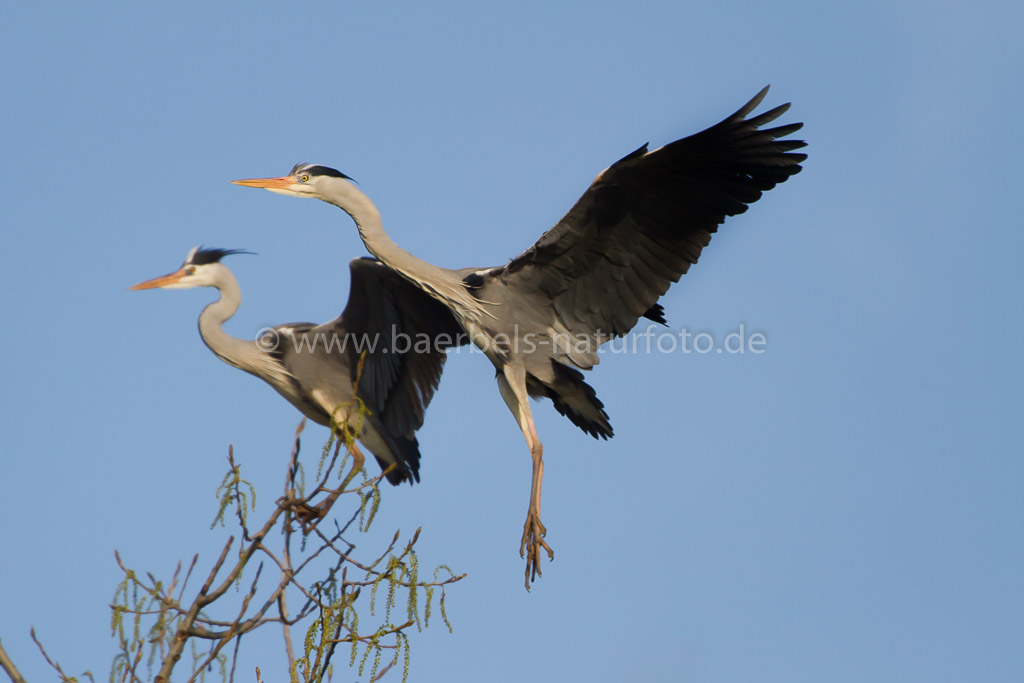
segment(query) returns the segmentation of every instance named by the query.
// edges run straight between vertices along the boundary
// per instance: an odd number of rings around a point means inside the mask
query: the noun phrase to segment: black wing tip
[[[743,116],[733,120],[736,122],[741,122],[759,129],[766,124],[775,120],[787,112],[791,107],[791,103],[786,103],[779,105],[764,112],[748,119]],[[795,124],[787,124],[784,126],[778,128],[785,128],[790,125]],[[802,123],[797,125],[802,126]]]
[[[736,114],[744,116],[751,111],[753,111],[766,97],[770,89],[770,84],[767,84],[738,111]],[[782,106],[790,106],[787,104]]]
[[[771,150],[771,156],[778,171],[784,173],[784,177],[776,182],[781,182],[802,170],[801,165],[809,156],[805,153],[797,153],[793,151],[807,146],[806,140],[786,139],[803,128],[804,122],[796,122],[765,129],[761,127],[775,120],[791,109],[791,103],[785,103],[748,119],[731,119],[724,122],[735,126],[736,133],[748,140],[746,144]],[[751,102],[756,106],[768,91],[767,85]],[[748,113],[753,109],[747,104],[740,112]]]
[[[749,114],[760,105],[767,95],[771,86],[766,85],[745,104],[731,116],[726,121],[744,121]],[[787,108],[790,106],[788,103],[775,108],[783,107]],[[776,116],[784,112],[783,108]]]
[[[762,131],[765,134],[771,135],[771,137],[776,139],[790,135],[802,129],[804,125],[802,122],[796,122],[791,124],[786,124]],[[793,141],[805,144],[803,141]]]
[[[771,84],[765,86],[733,115],[725,121],[735,123],[742,122],[758,128],[778,118],[790,110],[792,103],[788,102],[781,104],[751,118],[745,118],[763,102],[768,93]],[[774,137],[779,137],[790,134],[802,128],[803,123],[794,123],[779,127],[766,132],[779,131]]]
[[[641,316],[656,323],[668,326],[664,308],[661,304],[655,303]]]
[[[610,166],[608,170],[618,167],[623,164],[630,161],[641,158],[648,153],[649,147],[649,142],[645,142],[645,143],[632,152],[621,158]]]

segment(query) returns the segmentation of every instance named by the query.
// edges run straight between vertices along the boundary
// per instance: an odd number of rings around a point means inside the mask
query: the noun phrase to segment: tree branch
[[[0,665],[7,674],[13,683],[27,683],[13,663],[2,646],[2,642],[0,642]]]

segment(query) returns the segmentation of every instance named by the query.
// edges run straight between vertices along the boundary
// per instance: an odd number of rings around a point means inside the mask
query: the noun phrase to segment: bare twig
[[[237,664],[238,655],[243,636],[245,634],[240,634],[235,640],[234,646],[235,645],[229,677],[229,683],[233,683]]]
[[[288,621],[288,615],[286,591],[282,589],[278,593],[278,607],[282,622],[283,635],[288,663],[288,671],[294,671],[295,657],[293,645],[291,637],[291,625]],[[286,562],[290,567],[290,555],[286,545],[285,556]],[[293,581],[293,576],[289,572],[289,580]]]
[[[37,637],[33,627],[30,631],[30,635],[34,643],[36,644],[47,663],[57,672],[61,679],[62,683],[71,683],[74,679],[66,675],[58,663],[57,663],[50,658],[42,644]]]
[[[255,495],[251,484],[241,478],[240,469],[229,449],[229,470],[218,492],[221,502],[220,520],[231,504],[242,537],[237,547],[234,535],[227,541],[192,600],[185,599],[185,589],[199,560],[194,555],[186,572],[179,561],[168,584],[160,583],[150,572],[140,576],[125,566],[116,552],[117,563],[127,578],[117,594],[124,596],[124,604],[115,604],[115,624],[121,613],[134,615],[135,639],[122,635],[123,682],[139,680],[135,672],[143,651],[139,626],[141,617],[157,618],[147,638],[152,645],[150,662],[159,650],[160,669],[154,680],[158,683],[167,683],[188,642],[207,641],[209,646],[191,665],[187,680],[198,680],[213,663],[220,662],[225,679],[235,681],[242,635],[270,623],[281,624],[289,672],[301,671],[306,679],[324,680],[339,642],[365,646],[363,661],[376,652],[370,676],[377,681],[393,667],[403,649],[408,659],[408,637],[404,631],[421,623],[418,589],[427,589],[424,622],[428,624],[433,587],[441,587],[440,604],[444,614],[444,587],[465,577],[447,570],[449,577],[440,581],[438,567],[432,581],[419,580],[415,549],[420,537],[419,528],[404,543],[397,531],[381,554],[366,562],[352,557],[356,545],[344,537],[358,520],[357,531],[365,531],[380,501],[379,476],[349,489],[362,466],[354,433],[339,431],[331,453],[325,449],[317,484],[307,496],[296,493],[303,420],[297,429],[285,479],[284,493],[260,528],[254,530],[243,511],[254,511],[246,496]],[[385,622],[374,629],[361,628],[355,606],[364,588],[370,588],[370,614],[378,585],[387,587]],[[233,614],[221,618],[206,610],[226,596],[258,553],[262,560]],[[328,534],[319,525],[343,494],[356,494],[358,505],[344,522],[333,520],[334,530]],[[397,590],[409,590],[408,619],[398,627],[389,622]],[[326,578],[313,582],[299,581],[299,575],[325,563],[329,559]],[[275,584],[260,586],[264,564],[280,572]],[[291,627],[303,622],[309,624],[305,639],[293,642]],[[342,465],[348,469],[337,488],[327,486]],[[379,671],[380,653],[393,650],[394,658]],[[276,527],[281,535],[281,546],[269,547],[268,540]],[[342,442],[354,459],[350,469],[341,457]],[[302,601],[301,607],[289,609],[289,590]],[[292,543],[294,533],[303,533],[302,545]],[[362,578],[350,577],[349,566],[362,572]],[[228,645],[233,645],[230,664],[225,653]],[[303,654],[295,651],[300,642],[306,646]],[[317,546],[306,549],[307,539]]]
[[[185,577],[184,581],[182,582],[181,591],[179,594],[178,601],[180,602],[184,594],[186,587],[198,560],[198,554],[194,554],[188,570]]]
[[[141,679],[137,676],[135,672],[143,654],[144,644],[141,641],[136,649],[136,654],[130,666],[125,665],[125,669],[121,683],[125,683],[130,676],[132,682],[138,681],[141,683]]]
[[[381,680],[388,670],[395,664],[397,660],[392,660],[378,672],[376,676],[371,679],[371,683]]]
[[[7,674],[13,683],[26,683],[26,681],[21,675],[3,648],[0,642],[0,665]]]
[[[164,657],[160,671],[154,679],[155,683],[165,683],[170,680],[170,675],[179,659],[190,636],[197,616],[209,593],[209,589],[226,558],[227,554],[234,542],[234,536],[230,536],[218,559],[184,619],[175,636],[169,653]]]

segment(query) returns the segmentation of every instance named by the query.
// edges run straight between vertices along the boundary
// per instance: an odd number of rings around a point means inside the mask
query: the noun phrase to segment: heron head
[[[291,196],[321,198],[325,196],[324,185],[332,183],[337,179],[341,179],[352,182],[352,178],[343,173],[332,168],[317,164],[299,163],[294,166],[287,176],[236,180],[230,182],[238,185],[266,189],[272,192]]]
[[[248,254],[253,253],[244,250],[232,249],[204,249],[199,245],[190,250],[182,266],[176,271],[132,286],[128,290],[138,290],[158,288],[169,289],[182,289],[216,285],[220,280],[221,271],[225,268],[220,262],[223,257],[233,254]]]

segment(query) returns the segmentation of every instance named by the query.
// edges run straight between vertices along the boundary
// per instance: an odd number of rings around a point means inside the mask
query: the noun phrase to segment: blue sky
[[[771,82],[766,107],[790,101],[811,155],[804,171],[723,228],[697,266],[663,298],[672,328],[723,336],[742,325],[767,337],[764,354],[610,354],[589,378],[610,412],[616,439],[596,443],[542,403],[533,408],[546,449],[544,517],[557,556],[531,594],[524,592],[518,546],[529,486],[529,456],[481,354],[453,355],[421,433],[422,485],[387,491],[380,532],[421,527],[421,563],[446,563],[470,576],[448,594],[454,634],[436,626],[413,638],[413,680],[916,681],[1018,681],[1024,674],[1024,514],[1021,409],[1024,238],[1018,213],[1024,10],[1014,3],[642,3],[365,3],[6,4],[0,12],[3,156],[0,168],[5,255],[0,292],[5,323],[2,362],[0,640],[31,681],[51,676],[27,635],[33,625],[67,671],[105,674],[113,651],[107,607],[119,578],[113,548],[133,567],[164,575],[195,551],[211,562],[221,542],[208,528],[229,443],[269,504],[276,495],[298,413],[267,387],[213,358],[198,338],[194,322],[210,291],[126,293],[127,285],[173,270],[194,244],[251,249],[260,255],[230,259],[246,299],[228,331],[245,338],[266,324],[334,318],[346,302],[349,259],[365,253],[349,220],[333,207],[233,187],[229,179],[284,174],[297,160],[329,164],[360,180],[396,242],[424,259],[450,267],[497,265],[525,248],[561,216],[602,168],[647,141],[657,146],[715,123]],[[238,664],[279,676],[276,635]]]

